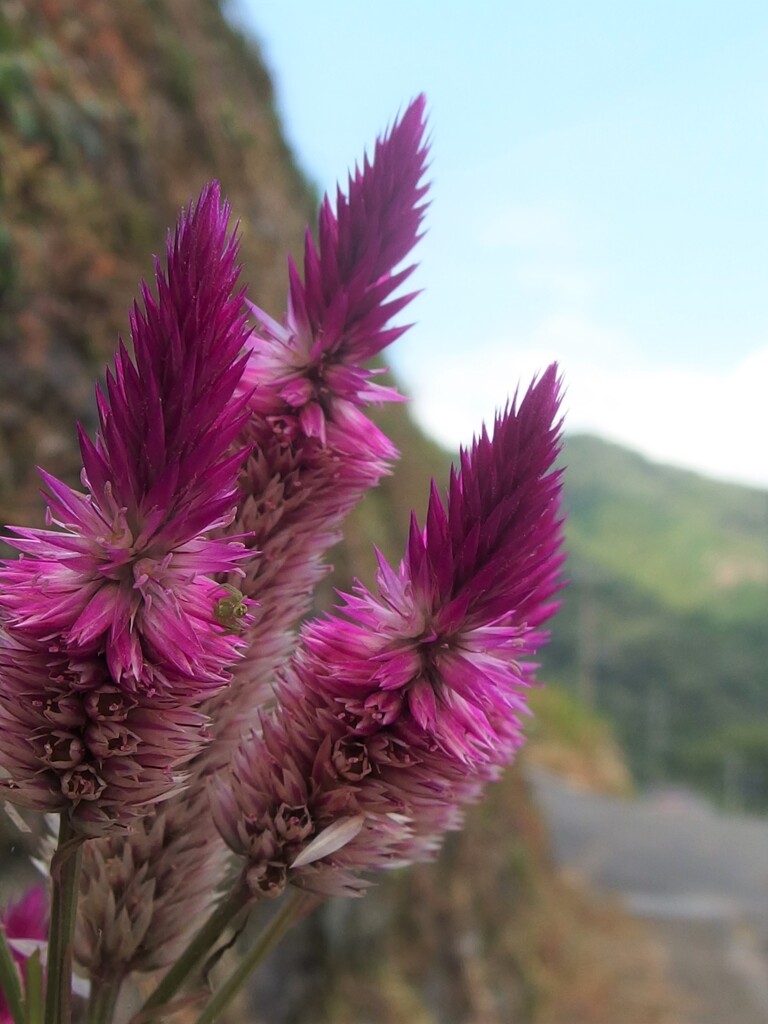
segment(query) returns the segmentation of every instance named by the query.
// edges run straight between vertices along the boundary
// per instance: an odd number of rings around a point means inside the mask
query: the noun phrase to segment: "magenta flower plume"
[[[242,293],[237,291],[237,241],[228,228],[229,209],[213,183],[184,215],[167,245],[167,270],[156,267],[156,296],[142,286],[143,309],[135,306],[131,318],[134,357],[121,344],[104,392],[96,390],[100,428],[93,443],[80,431],[84,494],[45,474],[53,530],[15,528],[12,541],[22,556],[0,568],[0,765],[7,773],[0,786],[14,802],[43,810],[67,810],[81,832],[99,835],[112,821],[129,819],[170,794],[185,778],[185,767],[207,739],[207,719],[199,704],[226,686],[244,645],[234,620],[248,609],[216,577],[234,572],[246,552],[242,542],[217,536],[235,515],[237,476],[246,452],[234,444],[247,418],[247,395],[238,395],[248,331]]]
[[[426,188],[420,183],[425,171],[424,97],[418,97],[375,149],[373,158],[350,177],[348,196],[338,191],[335,213],[327,197],[322,205],[317,246],[307,232],[304,283],[290,264],[288,311],[281,326],[257,308],[260,325],[251,338],[244,386],[250,387],[250,419],[241,439],[252,451],[240,476],[240,505],[230,532],[244,536],[254,555],[245,566],[245,578],[236,585],[259,602],[255,625],[248,635],[249,649],[237,675],[244,679],[242,700],[230,693],[226,701],[238,735],[249,722],[244,703],[257,708],[265,691],[263,686],[289,649],[295,624],[306,611],[314,585],[324,572],[323,554],[340,539],[339,526],[366,490],[377,483],[396,454],[394,446],[359,410],[365,403],[395,396],[391,389],[376,387],[363,363],[406,330],[387,325],[412,297],[390,298],[413,268],[394,273],[419,238]],[[228,731],[218,715],[217,732]]]
[[[47,940],[48,922],[48,901],[45,887],[41,884],[31,888],[16,902],[8,906],[0,915],[0,926],[3,930],[23,983],[25,966],[33,947],[39,948]],[[0,989],[0,1024],[12,1024],[12,1015]]]
[[[237,243],[227,230],[228,207],[221,205],[218,186],[212,184],[183,218],[168,245],[166,274],[157,265],[155,299],[146,285],[142,286],[143,310],[136,306],[131,317],[135,362],[121,342],[113,372],[107,373],[106,394],[97,389],[100,430],[94,443],[80,430],[86,495],[43,473],[50,501],[50,518],[62,531],[15,528],[12,542],[24,557],[2,568],[0,606],[6,630],[18,641],[76,658],[105,657],[111,680],[124,690],[196,701],[227,684],[227,667],[236,657],[238,640],[217,622],[216,606],[226,593],[209,578],[213,573],[230,571],[242,556],[241,546],[205,536],[232,520],[237,474],[245,453],[231,448],[245,420],[245,398],[232,399],[245,365],[242,351],[247,335],[241,294],[235,294]]]
[[[460,471],[451,473],[447,509],[433,484],[424,529],[412,520],[406,557],[397,572],[379,558],[379,598],[362,588],[345,598],[345,617],[315,624],[305,634],[306,647],[333,672],[344,668],[343,676],[323,682],[354,723],[355,732],[364,735],[396,722],[402,734],[420,745],[438,746],[444,754],[468,766],[495,760],[519,742],[520,688],[526,685],[529,671],[519,660],[532,654],[544,638],[536,628],[556,610],[551,598],[559,586],[560,550],[559,472],[548,472],[559,450],[557,367],[553,365],[529,390],[520,405],[497,419],[492,441],[484,430],[469,452],[460,453]]]
[[[273,385],[284,408],[264,409],[268,414],[287,412],[305,434],[325,440],[331,423],[344,432],[360,433],[363,428],[355,409],[369,401],[395,398],[395,392],[372,383],[373,372],[362,365],[407,330],[387,323],[411,301],[413,293],[391,299],[392,293],[411,275],[414,265],[394,272],[418,241],[427,186],[420,183],[426,168],[427,147],[424,141],[425,97],[418,96],[387,135],[377,141],[372,162],[365,157],[362,168],[349,177],[348,196],[338,189],[335,212],[327,195],[321,207],[317,246],[307,230],[304,257],[304,282],[292,261],[289,266],[289,303],[284,325],[280,325],[254,306],[262,327],[255,337],[248,378]]]
[[[425,858],[436,849],[444,832],[459,825],[462,805],[477,798],[486,782],[495,778],[523,742],[522,721],[534,667],[527,661],[546,638],[540,626],[555,611],[561,564],[560,472],[552,467],[559,448],[559,385],[554,365],[496,421],[492,440],[485,431],[461,457],[459,471],[452,474],[445,505],[433,485],[425,526],[412,522],[407,552],[397,571],[380,558],[378,595],[358,586],[337,615],[311,623],[303,632],[303,644],[279,685],[279,707],[265,722],[261,739],[255,734],[241,745],[229,777],[214,780],[213,816],[228,845],[247,859],[246,878],[255,894],[272,894],[289,882],[323,893],[360,890],[359,872]]]
[[[258,724],[258,711],[272,699],[275,668],[286,660],[295,643],[295,625],[307,611],[315,584],[326,570],[323,555],[339,539],[342,520],[361,497],[387,471],[396,449],[360,409],[365,403],[395,397],[393,390],[377,387],[363,363],[404,331],[388,322],[411,298],[391,298],[409,272],[393,273],[419,238],[425,192],[424,99],[419,97],[350,180],[348,196],[338,191],[335,213],[328,198],[322,205],[317,246],[307,233],[304,283],[294,265],[289,266],[288,310],[281,324],[253,306],[259,325],[250,338],[248,363],[239,392],[248,394],[250,418],[237,443],[251,450],[240,476],[237,518],[221,535],[242,537],[252,556],[242,565],[246,575],[226,579],[258,604],[242,636],[248,645],[228,688],[205,705],[212,720],[212,740],[191,766],[192,778],[183,793],[157,808],[153,835],[162,837],[149,859],[141,829],[95,841],[84,859],[87,897],[82,904],[80,960],[97,974],[147,968],[165,961],[216,898],[210,879],[222,876],[228,853],[208,814],[207,777],[225,771],[242,735]],[[126,888],[117,931],[122,937],[113,943],[106,937],[102,907],[109,898],[108,879],[124,871],[125,863],[135,864],[143,888],[153,887],[157,897],[150,920],[147,901]]]

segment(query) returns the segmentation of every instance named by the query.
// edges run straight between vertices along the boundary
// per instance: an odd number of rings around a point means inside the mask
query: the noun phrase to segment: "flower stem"
[[[82,853],[82,841],[74,832],[67,812],[61,812],[58,845],[52,864],[51,875],[53,884],[49,936],[45,1012],[45,1024],[70,1024],[71,1018],[72,952]]]
[[[6,1004],[10,1014],[15,1024],[23,1024],[24,1020],[23,995],[17,967],[6,938],[4,928],[0,925],[0,991],[4,995]]]
[[[43,973],[42,969],[40,951],[36,949],[27,961],[25,966],[26,978],[26,1024],[43,1024],[43,1002],[42,998],[43,986]]]
[[[171,1000],[186,979],[202,961],[205,956],[227,927],[242,913],[248,910],[250,898],[238,882],[227,897],[213,912],[207,921],[186,948],[181,956],[165,975],[134,1017],[135,1021],[151,1020],[153,1015],[150,1011],[158,1010]]]
[[[88,1024],[111,1024],[120,990],[122,979],[118,978],[116,981],[94,983],[88,1003],[88,1013],[87,1020]]]
[[[280,910],[275,914],[262,931],[253,947],[246,953],[235,970],[222,987],[218,989],[197,1020],[196,1024],[211,1024],[236,994],[248,977],[279,941],[285,933],[307,907],[315,902],[315,898],[306,893],[296,890]]]

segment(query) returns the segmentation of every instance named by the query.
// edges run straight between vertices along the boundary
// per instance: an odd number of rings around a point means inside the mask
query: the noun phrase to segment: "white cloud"
[[[524,385],[554,359],[559,362],[566,386],[564,406],[568,431],[597,433],[639,451],[656,460],[687,467],[715,477],[768,487],[768,346],[755,351],[723,373],[681,364],[653,365],[621,335],[576,316],[554,316],[542,322],[527,339],[501,339],[493,343],[469,347],[469,351],[446,353],[424,373],[412,362],[403,368],[414,402],[414,413],[426,429],[452,449],[470,440],[483,421],[490,421],[496,409],[503,405],[519,381]]]

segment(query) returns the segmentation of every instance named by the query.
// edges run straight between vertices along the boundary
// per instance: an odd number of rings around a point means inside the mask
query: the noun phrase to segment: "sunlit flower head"
[[[211,576],[233,570],[242,556],[242,545],[208,536],[234,517],[236,476],[246,452],[231,447],[245,420],[245,396],[233,397],[244,366],[243,346],[248,335],[241,293],[237,293],[237,243],[227,226],[229,208],[221,203],[217,185],[210,185],[184,216],[168,243],[166,272],[156,265],[156,296],[142,286],[143,309],[136,305],[130,318],[134,357],[121,345],[104,391],[96,390],[100,427],[94,443],[80,431],[84,493],[44,473],[52,530],[14,528],[10,541],[23,555],[0,570],[0,613],[5,629],[21,642],[75,662],[104,656],[113,684],[126,691],[175,697],[193,702],[225,686],[240,644],[236,635],[217,621],[216,606],[227,595]]]
[[[10,541],[22,556],[0,567],[0,765],[5,771],[0,786],[11,801],[44,811],[66,811],[81,833],[98,834],[114,822],[127,821],[179,789],[186,779],[186,766],[208,740],[208,720],[199,705],[228,685],[244,643],[241,632],[251,618],[249,605],[232,585],[219,580],[237,573],[246,550],[242,541],[217,535],[235,516],[237,477],[247,451],[237,441],[247,417],[247,393],[238,393],[248,332],[242,293],[237,290],[237,240],[228,228],[229,212],[215,184],[206,187],[168,239],[166,270],[156,265],[155,295],[145,285],[131,316],[132,357],[122,342],[104,390],[97,389],[99,429],[94,442],[80,431],[83,492],[44,473],[51,529],[14,528]]]
[[[380,558],[377,594],[359,586],[336,614],[310,623],[303,632],[301,648],[280,679],[278,709],[240,747],[229,774],[212,780],[214,817],[227,843],[246,860],[245,875],[254,895],[275,895],[289,882],[321,893],[354,892],[363,888],[359,873],[432,856],[446,831],[459,825],[462,807],[480,796],[484,784],[497,776],[523,742],[522,719],[533,674],[530,658],[547,637],[540,625],[556,610],[555,594],[561,585],[560,471],[552,467],[559,450],[559,383],[554,365],[497,419],[492,437],[483,431],[452,474],[445,503],[434,486],[423,528],[413,519],[406,554],[397,571]]]

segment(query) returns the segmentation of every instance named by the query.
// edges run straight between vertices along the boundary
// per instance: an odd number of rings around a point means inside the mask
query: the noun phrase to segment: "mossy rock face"
[[[50,3],[6,5],[0,15],[0,144],[2,151],[0,270],[0,517],[5,522],[40,522],[43,513],[34,466],[40,464],[76,485],[79,471],[74,420],[94,426],[93,383],[111,357],[119,335],[128,335],[127,313],[141,277],[152,273],[151,253],[163,251],[167,229],[207,180],[218,177],[241,222],[243,264],[259,303],[279,317],[285,305],[285,256],[300,252],[304,225],[313,215],[315,195],[293,163],[274,114],[272,87],[257,49],[232,28],[212,0],[117,4],[107,0],[60,0]]]

